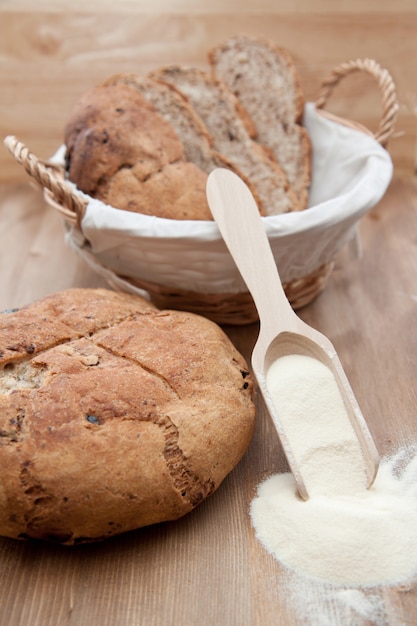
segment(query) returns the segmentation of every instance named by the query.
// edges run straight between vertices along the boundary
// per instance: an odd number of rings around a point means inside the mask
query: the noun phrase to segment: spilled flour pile
[[[417,451],[399,476],[396,471],[403,458],[402,453],[381,463],[376,481],[370,489],[354,494],[335,496],[313,496],[307,501],[300,500],[296,493],[296,486],[291,474],[274,475],[260,485],[257,496],[251,503],[251,518],[258,539],[271,554],[287,567],[320,580],[341,585],[372,586],[407,582],[417,575]]]
[[[279,358],[268,371],[267,384],[286,429],[292,428],[289,437],[302,468],[308,479],[307,486],[310,497],[306,502],[299,498],[292,474],[274,475],[261,484],[251,505],[250,514],[257,538],[274,557],[293,572],[307,579],[332,585],[339,589],[340,600],[346,605],[355,604],[369,619],[372,605],[359,589],[410,582],[417,576],[417,448],[399,452],[396,456],[382,461],[374,485],[367,490],[353,431],[347,422],[348,418],[338,398],[337,384],[330,370],[314,359],[297,355]]]

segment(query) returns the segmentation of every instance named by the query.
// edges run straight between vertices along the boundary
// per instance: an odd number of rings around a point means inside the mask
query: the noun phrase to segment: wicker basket
[[[91,199],[77,190],[65,178],[64,169],[51,162],[42,162],[13,136],[8,136],[4,142],[18,163],[22,164],[28,174],[43,188],[47,203],[62,214],[68,230],[71,234],[70,242],[73,246],[97,272],[104,276],[110,285],[115,289],[148,295],[158,307],[192,311],[206,316],[220,324],[242,325],[256,321],[258,317],[251,296],[245,289],[235,292],[207,293],[171,284],[167,286],[159,282],[154,282],[138,274],[118,273],[98,260],[90,248],[88,240],[83,231],[83,219]],[[338,66],[322,84],[315,107],[325,118],[370,136],[384,148],[393,132],[398,108],[394,84],[388,71],[380,67],[373,59],[359,59]],[[347,75],[357,71],[365,71],[376,79],[382,98],[382,114],[378,129],[374,135],[367,129],[354,122],[338,118],[323,110],[335,86]],[[298,309],[312,301],[325,287],[332,270],[334,261],[331,257],[302,275],[283,282],[286,294],[294,309]],[[181,222],[177,222],[176,227],[181,229]],[[151,218],[157,221],[161,218]]]

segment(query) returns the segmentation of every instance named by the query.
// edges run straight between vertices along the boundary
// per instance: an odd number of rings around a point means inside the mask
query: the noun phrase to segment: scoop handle
[[[225,242],[255,302],[263,332],[272,337],[282,330],[296,329],[296,316],[284,292],[277,268],[255,199],[246,184],[232,171],[218,167],[208,175],[206,191],[210,209]]]

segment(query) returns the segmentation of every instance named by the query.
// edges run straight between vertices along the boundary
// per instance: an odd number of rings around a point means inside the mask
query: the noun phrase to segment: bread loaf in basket
[[[245,324],[257,320],[255,306],[205,205],[204,185],[207,174],[215,167],[229,167],[248,182],[256,198],[286,293],[295,309],[304,306],[323,290],[331,273],[335,257],[342,247],[356,235],[360,218],[375,205],[384,194],[392,175],[392,163],[385,146],[393,130],[398,106],[392,77],[372,59],[357,60],[340,65],[323,81],[317,102],[302,103],[298,89],[293,89],[292,106],[286,106],[279,131],[269,139],[265,113],[256,120],[256,107],[249,116],[250,102],[241,93],[251,90],[250,74],[246,85],[237,84],[228,75],[229,60],[223,48],[238,48],[239,59],[253,71],[253,56],[247,51],[264,47],[276,59],[286,55],[269,42],[244,38],[246,59],[239,48],[243,38],[235,38],[210,53],[210,59],[222,78],[193,68],[162,68],[143,79],[129,74],[109,78],[99,89],[115,88],[141,102],[145,99],[168,128],[167,137],[174,129],[179,145],[171,138],[172,158],[163,153],[161,172],[175,165],[174,189],[180,175],[194,200],[170,202],[162,184],[152,196],[153,210],[138,212],[125,204],[121,209],[114,206],[134,176],[148,180],[149,171],[138,166],[141,157],[121,168],[127,155],[121,154],[118,163],[120,181],[97,170],[96,179],[104,190],[102,197],[94,197],[68,180],[68,171],[75,166],[74,153],[77,139],[71,128],[67,135],[72,145],[60,148],[50,162],[44,164],[14,137],[7,138],[6,143],[16,159],[44,189],[47,202],[63,214],[66,226],[66,241],[115,289],[146,295],[159,307],[195,311],[223,324]],[[364,71],[375,79],[382,94],[383,114],[376,134],[352,122],[329,115],[323,109],[334,88],[343,77],[357,71]],[[282,139],[287,132],[287,154],[296,138],[298,168],[285,168],[290,159],[278,162],[276,135]],[[218,115],[218,130],[211,111],[211,103],[222,100]],[[267,199],[280,195],[282,201],[270,206]],[[284,71],[276,63],[272,72]],[[82,158],[77,166],[83,176]],[[227,98],[219,98],[226,88]],[[188,175],[191,167],[196,175]],[[269,182],[262,187],[260,180]]]

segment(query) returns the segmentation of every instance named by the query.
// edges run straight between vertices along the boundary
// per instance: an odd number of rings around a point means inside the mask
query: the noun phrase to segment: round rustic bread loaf
[[[47,297],[19,310],[0,314],[0,534],[15,538],[39,538],[71,545],[96,540],[154,523],[176,519],[190,511],[215,490],[240,459],[249,444],[254,423],[253,384],[244,359],[217,325],[202,317],[184,312],[159,310],[142,298],[101,289],[71,289]]]

